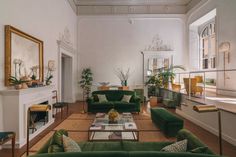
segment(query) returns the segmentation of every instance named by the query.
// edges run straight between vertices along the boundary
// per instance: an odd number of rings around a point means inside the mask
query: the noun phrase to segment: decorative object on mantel
[[[127,86],[127,82],[129,77],[130,77],[130,68],[128,68],[126,72],[124,71],[122,70],[124,69],[118,68],[115,72],[118,78],[120,79],[122,87],[123,86]]]
[[[37,66],[33,66],[29,69],[31,69],[31,74],[30,72],[31,78],[32,80],[36,80],[39,67],[36,65]]]
[[[20,79],[15,78],[17,77],[12,76],[9,78],[9,82],[13,85],[14,85],[15,89],[20,90],[18,89],[22,89],[22,84],[24,84],[23,87],[25,88],[29,88],[25,86],[27,86],[25,83],[29,82],[28,81]]]
[[[170,44],[166,44],[162,42],[164,41],[160,39],[158,34],[154,36],[152,40],[152,43],[149,45],[145,47],[145,51],[173,51],[173,49],[171,45]]]
[[[110,88],[108,85],[111,83],[109,82],[99,82],[100,87],[99,85],[98,90],[109,90]]]
[[[51,78],[52,80],[53,76],[52,72],[55,71],[55,61],[54,60],[50,60],[49,59],[48,64],[47,71],[48,69],[47,73],[46,80],[45,78],[46,85],[50,85],[52,83]]]
[[[15,68],[14,70],[15,70],[15,77],[18,78],[21,76],[21,66],[23,65],[23,61],[21,59],[15,59],[13,60],[14,68]],[[17,70],[18,67],[18,70]],[[18,71],[18,72],[17,72]]]
[[[29,77],[28,76],[27,71],[30,71],[30,68],[35,67],[37,67],[37,74],[38,74],[36,78],[35,77],[33,78],[39,82],[43,82],[43,41],[40,40],[9,25],[6,25],[5,28],[5,86],[10,86],[9,77],[14,76],[18,79],[19,79],[23,76]]]
[[[230,61],[230,42],[222,42],[219,46],[219,51],[221,54],[222,52],[224,56],[223,57],[223,69],[225,70],[226,68],[226,63],[228,63],[229,65]],[[225,86],[225,81],[226,79],[230,79],[231,78],[227,77],[226,73],[224,70],[224,84]]]
[[[109,82],[100,82],[98,83],[102,86],[107,86],[111,83]]]
[[[194,107],[193,105],[193,110],[199,113],[217,112],[218,114],[218,126],[219,132],[218,130],[219,135],[218,133],[219,141],[219,149],[221,157],[223,155],[222,144],[222,129],[221,125],[222,127],[221,120],[221,113],[219,108],[218,108],[214,105],[195,105]]]
[[[79,82],[80,86],[83,90],[83,109],[82,113],[85,113],[85,104],[84,104],[86,99],[88,98],[91,91],[91,89],[93,78],[93,74],[90,68],[86,68],[84,69],[83,69],[81,77],[81,80]]]

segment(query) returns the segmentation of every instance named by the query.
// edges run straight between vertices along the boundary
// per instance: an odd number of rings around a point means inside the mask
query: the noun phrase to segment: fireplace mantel
[[[18,90],[10,89],[0,91],[0,95],[2,96],[3,111],[3,127],[4,131],[12,131],[16,132],[16,147],[21,148],[25,143],[26,145],[27,121],[27,114],[28,108],[32,105],[37,104],[48,101],[48,104],[52,105],[53,101],[52,98],[53,94],[52,91],[55,90],[55,86],[51,85],[52,86],[47,86],[35,88],[31,88]],[[30,139],[34,138],[37,135],[45,129],[54,122],[54,118],[52,116],[52,110],[50,110],[48,116],[48,123],[42,127],[37,130],[37,131],[30,135]]]

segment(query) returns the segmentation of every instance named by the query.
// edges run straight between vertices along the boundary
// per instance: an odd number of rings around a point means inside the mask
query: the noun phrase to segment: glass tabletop
[[[98,117],[97,114],[95,119],[90,128],[90,130],[118,130],[116,131],[123,130],[133,130],[137,129],[136,125],[134,121],[131,113],[126,113],[120,114],[118,120],[115,122],[110,122],[107,114],[102,115],[101,112]]]

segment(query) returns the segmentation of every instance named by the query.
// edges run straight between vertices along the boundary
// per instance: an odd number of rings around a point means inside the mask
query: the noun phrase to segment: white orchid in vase
[[[14,58],[13,63],[15,67],[15,77],[18,78],[21,76],[21,68],[23,65],[24,64],[22,60],[20,59],[15,59]],[[17,71],[17,66],[18,68],[18,74]],[[18,75],[19,73],[19,77]]]
[[[50,85],[52,83],[51,78],[52,80],[53,76],[52,72],[56,70],[55,65],[55,61],[51,60],[49,60],[48,63],[48,69],[46,79],[46,85]]]
[[[39,67],[37,64],[36,66],[33,66],[29,69],[31,69],[31,74],[32,74],[31,78],[32,80],[36,80],[37,76],[37,74]]]

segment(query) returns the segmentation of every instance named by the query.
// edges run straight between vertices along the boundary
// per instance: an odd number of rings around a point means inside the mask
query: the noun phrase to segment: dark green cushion
[[[127,141],[123,141],[123,147],[125,151],[159,151],[166,146],[171,144],[174,142],[135,142]]]
[[[99,151],[95,152],[77,152],[57,153],[45,154],[47,153],[42,154],[38,154],[30,156],[31,157],[129,157],[129,153],[124,151]]]
[[[64,152],[63,146],[62,148],[61,146],[54,144],[56,145],[50,145],[48,148],[48,153],[55,153],[60,152]]]
[[[105,151],[103,150],[110,151],[120,151],[124,150],[122,148],[121,142],[82,142],[84,143],[79,143],[79,144],[81,148],[82,152],[87,151]]]
[[[129,152],[129,157],[219,157],[219,156],[207,154],[203,154],[191,153],[187,152],[179,153],[174,153],[164,152],[150,151],[146,152],[148,151],[132,151],[134,152]]]
[[[192,153],[198,153],[207,154],[208,148],[209,147],[199,147],[197,148],[196,148],[192,150],[189,151]]]
[[[113,102],[116,107],[116,105],[119,106],[124,106],[124,107],[132,105],[135,106],[137,105],[134,103],[129,102],[128,104],[128,102],[120,101],[115,101]]]
[[[115,104],[111,101],[107,102],[94,102],[93,105],[101,105],[99,106],[104,105],[113,105]]]

